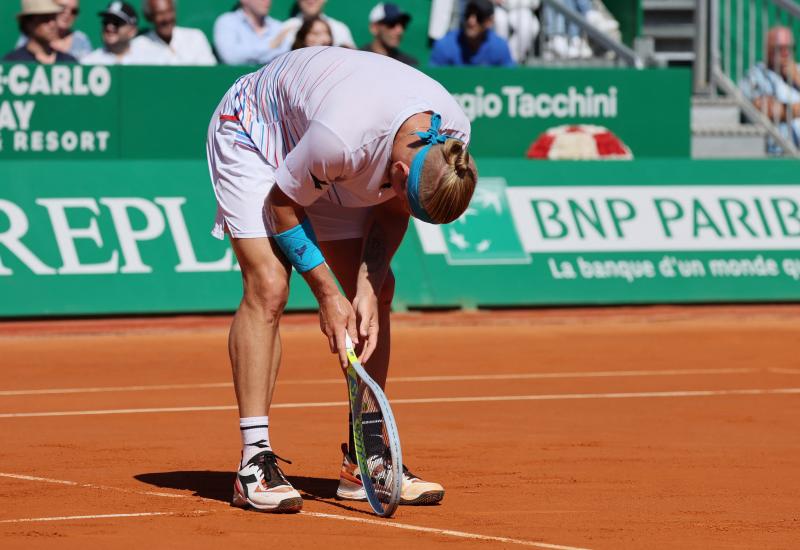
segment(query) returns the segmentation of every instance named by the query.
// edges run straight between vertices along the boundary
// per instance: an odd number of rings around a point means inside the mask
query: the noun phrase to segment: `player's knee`
[[[390,307],[392,303],[395,291],[395,278],[393,273],[390,269],[384,281],[379,297],[379,305],[386,307]]]
[[[288,281],[283,273],[274,273],[265,269],[247,275],[244,279],[244,301],[249,305],[256,308],[266,314],[269,319],[276,320],[280,317],[288,301],[289,291]]]

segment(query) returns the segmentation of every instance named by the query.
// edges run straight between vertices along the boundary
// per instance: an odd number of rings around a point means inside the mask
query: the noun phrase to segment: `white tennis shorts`
[[[210,122],[207,143],[207,155],[210,173],[218,207],[211,235],[222,240],[226,233],[235,238],[263,238],[273,235],[264,212],[264,201],[276,181],[275,176],[276,168],[268,163],[261,153],[254,149],[236,143],[236,132],[242,130],[238,122],[220,119],[219,107]],[[349,208],[336,204],[323,197],[305,209],[319,241],[326,241],[363,238],[365,223],[372,207]]]

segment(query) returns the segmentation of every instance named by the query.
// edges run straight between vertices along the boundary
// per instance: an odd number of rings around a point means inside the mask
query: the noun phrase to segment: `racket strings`
[[[390,446],[390,437],[385,424],[379,403],[370,390],[364,386],[361,403],[361,421],[367,458],[368,474],[373,483],[375,491],[381,501],[386,501],[390,498],[393,481],[392,476],[393,467],[392,460],[392,454]]]

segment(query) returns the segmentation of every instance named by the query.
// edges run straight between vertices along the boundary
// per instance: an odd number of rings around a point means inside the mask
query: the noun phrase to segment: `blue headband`
[[[436,223],[431,218],[421,203],[419,192],[419,187],[425,160],[427,154],[433,145],[443,143],[448,139],[456,139],[451,136],[439,133],[439,129],[441,125],[441,116],[437,113],[433,113],[431,117],[431,125],[427,132],[416,132],[417,136],[426,144],[413,158],[407,182],[407,193],[408,201],[414,217],[429,223]]]

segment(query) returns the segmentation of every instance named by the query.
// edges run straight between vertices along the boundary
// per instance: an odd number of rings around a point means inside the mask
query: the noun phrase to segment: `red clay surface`
[[[305,498],[304,515],[278,516],[241,511],[227,506],[240,440],[226,353],[227,317],[2,323],[0,329],[0,542],[1,548],[173,548],[268,547],[285,548],[425,547],[446,543],[461,549],[530,545],[553,548],[800,548],[800,307],[792,306],[587,309],[398,315],[388,393],[398,420],[406,462],[417,475],[442,482],[448,492],[441,506],[401,508],[392,520],[375,519],[365,503],[346,504],[333,499],[341,457],[337,448],[345,436],[345,385],[312,315],[288,316],[283,332],[284,365],[270,418],[272,443],[277,453],[294,461],[284,469]],[[386,524],[430,528],[426,531],[390,528]],[[150,515],[97,518],[111,513]],[[143,411],[186,407],[189,411]],[[56,412],[49,416],[12,416]]]

